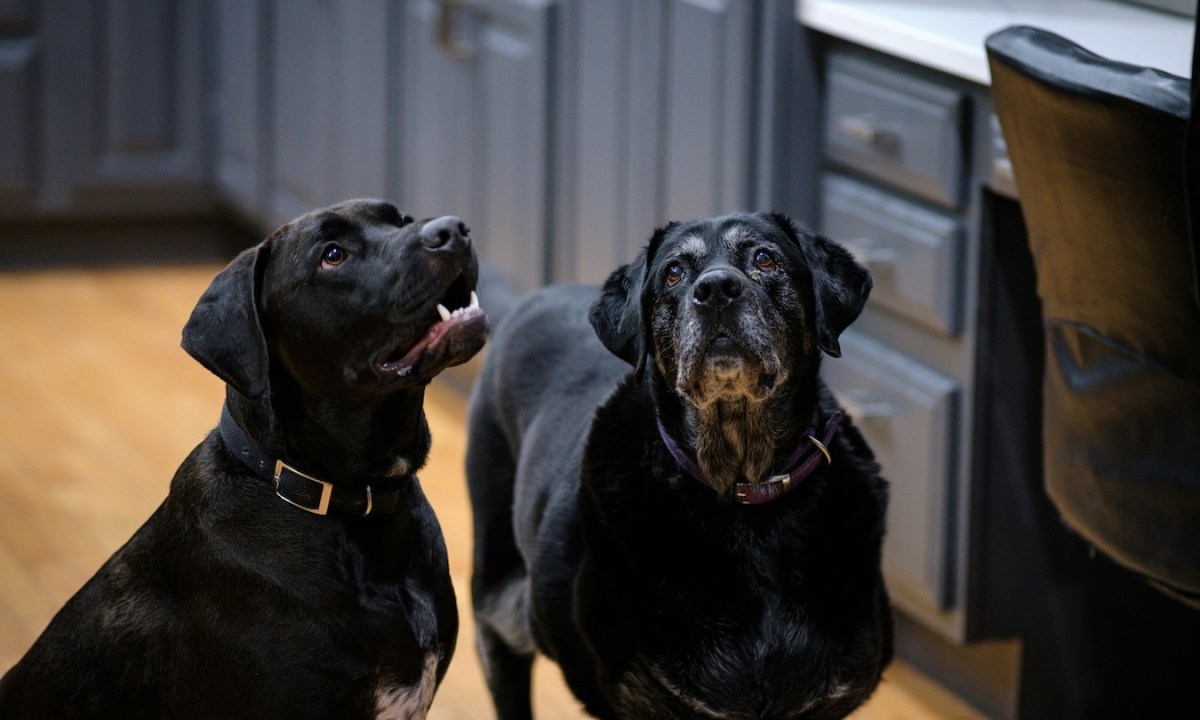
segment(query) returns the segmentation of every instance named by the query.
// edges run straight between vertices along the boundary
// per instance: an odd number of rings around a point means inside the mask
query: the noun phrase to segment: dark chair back
[[[1025,26],[1000,30],[987,40],[994,105],[1007,145],[1028,230],[1042,307],[1046,354],[1043,393],[1044,477],[1048,494],[1067,523],[1106,554],[1191,603],[1200,598],[1200,292],[1197,269],[1198,248],[1189,217],[1191,207],[1184,163],[1190,90],[1188,81],[1162,72],[1106,60],[1054,34]]]

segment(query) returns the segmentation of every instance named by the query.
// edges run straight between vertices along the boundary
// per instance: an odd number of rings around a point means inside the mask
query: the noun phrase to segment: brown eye
[[[774,269],[776,265],[775,260],[771,254],[765,250],[760,249],[755,252],[753,259],[753,264],[757,269],[765,271]]]
[[[681,264],[677,262],[674,262],[667,266],[664,276],[665,282],[669,287],[673,287],[683,278],[684,270]]]
[[[325,267],[334,267],[344,262],[348,254],[341,246],[334,244],[330,244],[325,247],[322,253],[322,265]]]

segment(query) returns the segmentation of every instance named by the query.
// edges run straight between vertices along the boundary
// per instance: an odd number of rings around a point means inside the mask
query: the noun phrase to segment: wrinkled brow
[[[708,253],[708,245],[700,235],[690,234],[680,241],[678,246],[677,255],[686,256],[698,262],[704,260]]]
[[[734,253],[746,245],[760,242],[762,238],[760,234],[753,229],[742,225],[733,225],[725,230],[722,239],[724,246]]]

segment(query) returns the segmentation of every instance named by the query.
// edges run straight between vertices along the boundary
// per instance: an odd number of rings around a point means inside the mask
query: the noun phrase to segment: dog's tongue
[[[409,367],[415,364],[424,352],[438,343],[445,335],[456,327],[483,315],[476,294],[472,291],[470,305],[451,312],[442,305],[438,304],[438,310],[442,320],[432,325],[421,339],[398,360],[388,364],[398,367]]]

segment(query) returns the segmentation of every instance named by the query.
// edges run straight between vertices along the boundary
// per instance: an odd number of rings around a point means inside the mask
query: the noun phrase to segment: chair
[[[1011,27],[990,36],[986,43],[992,78],[992,97],[1010,156],[1035,267],[1045,343],[1043,390],[1043,466],[1046,491],[1067,524],[1101,551],[1187,603],[1200,607],[1200,290],[1197,271],[1198,241],[1189,216],[1192,202],[1184,164],[1190,96],[1189,81],[1163,72],[1106,60],[1055,34],[1028,27]]]

